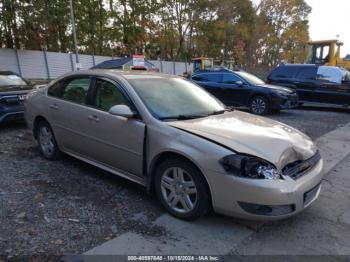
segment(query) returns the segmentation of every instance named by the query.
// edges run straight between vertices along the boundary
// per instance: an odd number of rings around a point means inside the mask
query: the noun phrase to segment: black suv
[[[298,106],[298,98],[296,92],[287,88],[277,86],[267,85],[260,79],[255,76],[243,71],[233,71],[226,69],[221,69],[219,70],[212,70],[198,71],[193,74],[190,79],[211,93],[228,106],[241,106],[248,107],[252,113],[262,115],[269,113],[271,111],[278,111],[282,109],[294,107]]]
[[[326,103],[350,106],[350,72],[341,68],[329,66],[309,65],[300,64],[298,65],[283,65],[276,68],[271,72],[267,79],[268,83],[280,85],[293,89],[297,91],[301,102],[307,102]]]
[[[24,106],[23,103],[26,97],[26,94],[32,89],[32,85],[15,73],[10,71],[0,71],[0,123],[11,120],[19,120],[23,119]]]

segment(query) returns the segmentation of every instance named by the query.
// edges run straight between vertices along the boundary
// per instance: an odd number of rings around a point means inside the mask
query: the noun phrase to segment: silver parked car
[[[62,152],[145,186],[148,191],[155,191],[160,201],[169,213],[179,218],[188,220],[195,219],[205,214],[212,208],[218,213],[250,219],[271,219],[284,218],[300,212],[312,203],[320,194],[323,162],[315,145],[306,135],[284,124],[246,113],[227,109],[215,98],[198,86],[180,77],[158,74],[131,72],[120,72],[109,70],[95,70],[67,74],[43,88],[32,92],[28,97],[25,104],[25,115],[28,126],[32,129],[44,157],[51,160],[57,159]]]

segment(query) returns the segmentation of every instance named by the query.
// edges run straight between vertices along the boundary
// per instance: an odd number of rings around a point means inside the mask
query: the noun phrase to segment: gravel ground
[[[299,109],[281,111],[280,113],[269,116],[271,118],[277,121],[279,121],[294,127],[303,132],[309,136],[314,140],[332,130],[337,128],[350,122],[350,109],[337,108],[333,107],[324,108],[316,107],[308,107],[304,106]]]
[[[157,236],[166,234],[163,229],[149,226],[164,211],[153,196],[147,195],[142,187],[77,160],[66,156],[62,160],[53,162],[42,159],[30,131],[26,129],[23,123],[13,123],[0,126],[0,223],[1,227],[0,236],[0,259],[17,261],[35,255],[42,259],[45,255],[54,260],[59,260],[60,255],[70,253],[82,253],[110,239],[126,232],[135,232]],[[310,108],[303,108],[296,110],[284,111],[269,117],[295,127],[306,133],[314,139],[340,126],[350,122],[350,114],[345,110],[333,109],[325,110]]]
[[[163,212],[155,199],[145,193],[142,187],[67,156],[59,161],[53,162],[42,159],[29,130],[25,128],[24,124],[12,124],[0,127],[0,223],[1,227],[0,236],[0,257],[16,260],[20,257],[36,254],[40,256],[47,255],[51,257],[66,253],[81,253],[118,235],[128,231],[132,231],[155,235],[163,234],[162,228],[147,228],[148,221],[153,220]]]

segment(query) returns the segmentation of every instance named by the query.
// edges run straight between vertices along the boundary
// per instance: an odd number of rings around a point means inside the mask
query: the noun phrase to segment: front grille
[[[288,176],[295,180],[296,180],[305,175],[305,174],[313,169],[321,159],[321,156],[318,150],[317,153],[312,157],[311,158],[304,161],[300,160],[296,161],[285,166],[282,170],[283,175]]]
[[[3,106],[10,105],[18,105],[24,103],[19,99],[19,95],[10,95],[6,96],[0,96],[0,104],[5,105]]]
[[[245,211],[252,214],[256,215],[271,216],[280,216],[289,214],[295,211],[295,206],[294,204],[284,205],[264,205],[241,202],[238,202],[239,206]]]

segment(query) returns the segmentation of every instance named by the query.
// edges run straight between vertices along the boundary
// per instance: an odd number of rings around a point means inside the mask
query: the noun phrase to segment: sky
[[[350,13],[350,0],[305,0],[312,8],[312,12],[309,18],[310,22],[310,34],[311,40],[317,40],[336,39],[339,34],[339,40],[345,43],[342,47],[341,54],[343,58],[346,54],[350,54],[350,19],[349,21]]]
[[[336,39],[339,34],[339,39],[345,44],[341,48],[341,55],[343,58],[346,54],[350,54],[350,19],[349,21],[350,13],[350,0],[305,0],[312,9],[309,19],[310,23],[310,37],[312,41],[321,40]],[[256,4],[260,2],[260,0],[252,0],[252,2]]]

